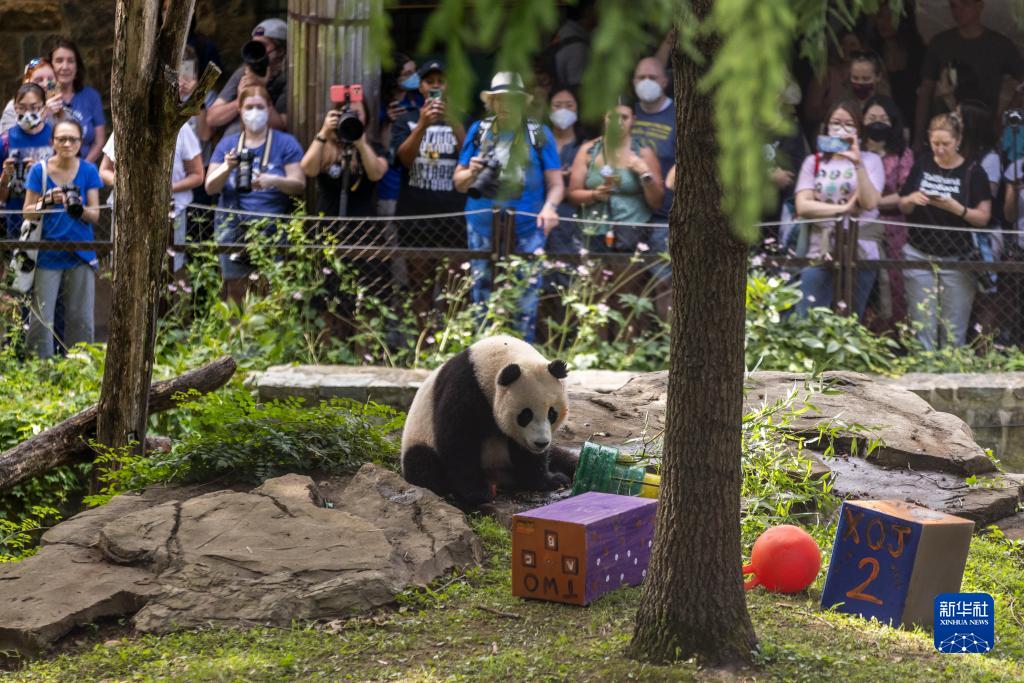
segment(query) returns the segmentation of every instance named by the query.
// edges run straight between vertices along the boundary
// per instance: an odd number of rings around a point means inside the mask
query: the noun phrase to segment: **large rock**
[[[856,373],[825,373],[822,385],[808,385],[803,375],[763,371],[748,376],[745,407],[748,411],[797,392],[797,408],[804,401],[815,407],[795,419],[789,428],[796,433],[816,436],[819,424],[831,422],[838,431],[837,450],[843,451],[854,432],[842,425],[860,425],[882,440],[882,445],[867,459],[856,457],[824,458],[822,462],[834,475],[833,492],[844,498],[897,498],[972,519],[982,526],[1013,514],[1024,492],[1024,478],[1014,475],[998,476],[995,466],[973,439],[969,427],[956,416],[936,411],[911,391]],[[584,441],[593,440],[629,451],[638,450],[644,440],[658,435],[664,430],[668,382],[668,372],[641,374],[614,391],[594,391],[581,387],[570,389],[570,416],[558,433],[558,444],[577,451]],[[977,476],[977,483],[967,483],[970,476]]]
[[[334,509],[325,508],[318,489],[307,476],[290,475],[269,481],[251,492],[224,490],[187,497],[167,493],[117,497],[106,507],[85,513],[51,530],[39,555],[0,570],[0,650],[37,651],[77,626],[101,616],[132,615],[139,631],[160,632],[212,623],[236,624],[265,623],[286,626],[296,619],[339,618],[385,604],[408,585],[423,585],[450,570],[478,563],[483,553],[463,514],[430,492],[410,485],[392,472],[366,464],[352,480]]]

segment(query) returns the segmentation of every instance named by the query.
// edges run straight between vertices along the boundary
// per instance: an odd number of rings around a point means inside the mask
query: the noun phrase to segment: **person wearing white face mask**
[[[287,133],[270,129],[268,125],[270,96],[263,86],[251,86],[239,92],[243,132],[222,139],[213,153],[206,178],[206,191],[211,195],[219,194],[218,207],[270,214],[290,213],[292,207],[291,196],[301,194],[305,187],[305,178],[300,165],[304,152],[294,137]],[[254,268],[245,250],[220,256],[225,297],[239,302],[243,298]],[[240,243],[246,241],[249,227],[260,220],[225,212],[217,211],[215,223],[215,237],[219,243]],[[240,159],[243,149],[251,159],[251,187],[246,188],[239,173]],[[265,234],[271,235],[277,232],[277,223],[270,221],[259,225]]]
[[[858,103],[850,101],[834,104],[827,115],[818,140],[819,151],[806,157],[801,166],[795,189],[795,206],[800,219],[807,220],[857,215],[865,226],[878,218],[878,206],[885,181],[884,166],[878,154],[860,150],[861,112]],[[834,270],[826,265],[806,267],[800,272],[800,287],[803,297],[796,307],[797,314],[805,317],[811,307],[831,307],[834,297],[833,286]],[[801,225],[801,246],[796,255],[815,259],[824,258],[833,251],[834,224],[829,222]],[[853,302],[849,302],[858,316],[862,315],[877,276],[877,270],[858,269]],[[860,258],[879,259],[876,242],[861,239],[858,243]],[[832,144],[845,145],[847,149],[837,152]]]
[[[548,115],[559,156],[564,182],[567,188],[573,162],[583,140],[578,130],[578,102],[574,92],[568,87],[554,86],[548,99],[549,110]],[[578,222],[570,221],[561,221],[546,238],[545,251],[557,260],[559,254],[577,254],[583,246]],[[559,270],[554,270],[544,275],[544,291],[549,294],[556,294],[559,288],[567,287],[570,281],[569,275]],[[566,218],[575,217],[576,207],[564,198],[558,207],[558,216]]]
[[[20,210],[23,206],[25,190],[24,184],[28,171],[38,162],[47,160],[53,153],[51,142],[52,129],[45,116],[45,91],[34,83],[25,83],[18,90],[14,99],[14,108],[16,116],[16,125],[0,136],[0,159],[2,166],[0,177],[0,205],[9,210]],[[8,214],[6,218],[6,238],[18,239],[22,218],[20,214]]]

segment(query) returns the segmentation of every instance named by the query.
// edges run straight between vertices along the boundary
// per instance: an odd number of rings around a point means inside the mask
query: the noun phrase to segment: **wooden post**
[[[97,441],[115,448],[134,442],[144,444],[155,341],[156,315],[167,241],[164,229],[170,204],[171,165],[178,131],[199,106],[220,73],[215,65],[208,65],[190,99],[183,104],[179,98],[177,73],[195,0],[172,2],[161,0],[118,0],[116,9],[112,101],[117,157],[115,220],[118,227],[114,240],[113,267],[113,293],[109,339],[97,419]]]

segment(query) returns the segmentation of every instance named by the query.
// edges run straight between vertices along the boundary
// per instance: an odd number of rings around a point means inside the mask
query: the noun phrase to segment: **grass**
[[[986,655],[941,655],[934,650],[930,632],[895,629],[851,616],[819,611],[823,574],[805,595],[783,596],[756,590],[748,593],[748,605],[761,642],[757,668],[735,674],[702,670],[691,661],[668,666],[649,666],[625,659],[622,653],[631,636],[640,588],[619,590],[585,608],[523,600],[511,597],[508,564],[510,535],[487,518],[473,521],[490,554],[486,568],[440,580],[432,588],[402,593],[396,607],[365,617],[321,624],[297,624],[290,628],[213,629],[160,636],[122,637],[102,643],[103,633],[61,655],[29,663],[8,675],[8,681],[313,681],[317,680],[488,681],[676,681],[697,680],[862,681],[1020,681],[1024,661],[1024,559],[997,540],[975,537],[962,590],[991,592],[996,597],[997,649]]]

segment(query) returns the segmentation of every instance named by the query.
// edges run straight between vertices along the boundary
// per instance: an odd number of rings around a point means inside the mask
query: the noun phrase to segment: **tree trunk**
[[[661,489],[653,551],[630,650],[631,657],[663,663],[695,656],[709,666],[727,666],[750,663],[757,640],[747,609],[742,585],[740,516],[742,388],[744,368],[744,328],[747,249],[733,237],[730,222],[721,207],[722,192],[716,165],[718,159],[711,95],[698,87],[717,50],[717,39],[709,36],[697,44],[705,59],[701,65],[677,50],[674,55],[674,91],[676,95],[677,153],[676,195],[671,212],[672,312],[670,364]],[[713,0],[693,0],[694,12],[701,20],[709,14]]]
[[[58,424],[30,438],[0,455],[0,492],[34,476],[38,476],[55,467],[80,460],[89,450],[86,441],[94,435],[97,427],[98,406],[91,406]],[[231,356],[226,356],[173,379],[160,382],[152,386],[147,403],[151,412],[157,412],[173,408],[175,404],[173,397],[179,393],[194,390],[204,394],[215,390],[226,384],[235,372],[236,364]]]
[[[151,379],[155,341],[156,314],[161,284],[162,263],[168,246],[171,166],[178,130],[196,110],[220,71],[214,66],[208,67],[187,103],[181,103],[178,93],[177,73],[195,0],[118,0],[116,11],[112,99],[116,155],[116,199],[114,211],[113,290],[109,339],[98,412],[97,441],[115,448],[134,442],[144,444],[149,409],[147,403]]]

